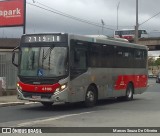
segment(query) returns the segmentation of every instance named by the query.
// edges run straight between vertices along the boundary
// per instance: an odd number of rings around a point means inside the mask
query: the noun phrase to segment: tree
[[[155,64],[159,70],[160,68],[160,58],[158,58],[155,60]]]
[[[154,57],[149,57],[148,60],[148,66],[154,66],[155,65],[155,61]]]
[[[157,58],[155,61],[155,65],[158,66],[160,65],[160,58]]]

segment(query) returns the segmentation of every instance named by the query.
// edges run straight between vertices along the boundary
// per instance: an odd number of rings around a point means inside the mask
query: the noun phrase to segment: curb
[[[0,107],[15,106],[20,105],[24,105],[26,103],[22,102],[8,102],[6,103],[0,103]]]

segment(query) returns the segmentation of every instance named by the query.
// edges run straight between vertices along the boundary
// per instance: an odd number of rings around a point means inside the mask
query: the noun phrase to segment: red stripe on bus
[[[122,38],[129,40],[133,40],[134,36],[131,36],[127,35],[129,36],[125,35],[127,36],[122,36]]]
[[[37,85],[25,84],[21,82],[18,82],[20,87],[21,87],[21,89],[22,91],[39,93],[51,93],[56,92],[54,91],[58,88],[60,88],[60,84],[58,83],[51,85]]]
[[[114,89],[117,90],[126,90],[127,86],[129,82],[132,82],[134,86],[134,88],[140,88],[147,87],[147,83],[148,77],[147,75],[121,75],[119,76],[118,76],[116,81],[115,84]]]

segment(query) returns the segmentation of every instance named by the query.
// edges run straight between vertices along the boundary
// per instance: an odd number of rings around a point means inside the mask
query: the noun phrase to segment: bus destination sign
[[[30,43],[45,42],[65,42],[67,40],[66,35],[25,35],[27,36],[23,36],[22,41],[22,42],[26,43]]]

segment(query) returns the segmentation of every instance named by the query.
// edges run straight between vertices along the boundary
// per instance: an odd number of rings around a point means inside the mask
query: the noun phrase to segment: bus
[[[122,38],[126,39],[130,42],[133,42],[135,37],[135,30],[131,29],[125,29],[121,30],[116,30],[114,33],[114,37],[117,38]],[[148,35],[146,30],[138,30],[138,38],[148,38]]]
[[[146,90],[148,81],[147,54],[148,50],[146,46],[134,44],[127,42],[119,41],[107,38],[71,34],[67,33],[43,33],[39,34],[32,34],[22,35],[20,45],[13,50],[12,62],[18,69],[17,95],[19,99],[42,103],[42,105],[47,106],[58,103],[68,103],[83,102],[86,107],[91,107],[95,105],[98,100],[110,98],[116,98],[124,100],[132,100],[134,94],[141,94]]]

